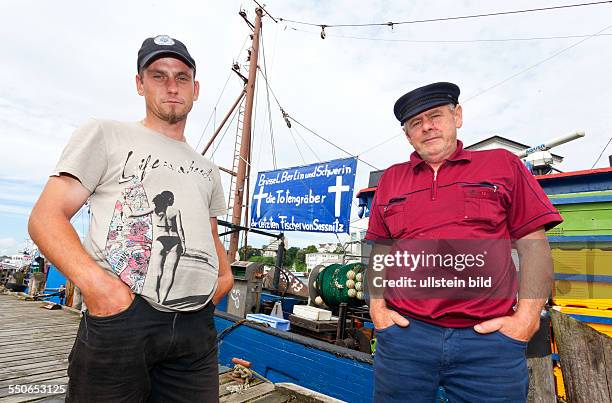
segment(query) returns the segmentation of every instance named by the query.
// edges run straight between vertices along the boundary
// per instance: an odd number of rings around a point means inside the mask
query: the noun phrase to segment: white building
[[[329,243],[320,243],[316,245],[318,252],[322,252],[333,253],[335,252],[339,244],[331,242]]]
[[[18,268],[21,268],[28,265],[32,262],[32,257],[31,255],[23,254],[16,254],[9,256],[7,260],[6,258],[3,262]]]
[[[280,243],[280,239],[277,239],[262,248],[262,255],[266,257],[276,257],[277,255],[278,248]],[[288,239],[284,237],[284,243],[285,249],[286,251],[289,247]]]
[[[321,264],[326,265],[336,263],[342,263],[344,255],[340,254],[324,252],[319,252],[315,253],[309,253],[305,254],[305,260],[307,271],[310,272],[316,266]]]
[[[497,149],[504,149],[514,153],[525,150],[530,148],[531,146],[523,144],[507,138],[498,135],[494,135],[490,137],[465,147],[466,150],[475,151]],[[552,153],[551,154],[553,161],[552,167],[558,168],[563,160],[562,156]]]
[[[345,247],[347,255],[353,255],[349,256],[351,260],[355,260],[360,261],[362,256],[369,256],[369,248],[365,247],[365,239],[366,231],[365,229],[356,229],[350,233],[350,241],[346,243]],[[355,222],[358,223],[363,223],[364,227],[362,228],[367,228],[368,223],[368,219],[367,217]],[[360,228],[363,226],[359,225]]]

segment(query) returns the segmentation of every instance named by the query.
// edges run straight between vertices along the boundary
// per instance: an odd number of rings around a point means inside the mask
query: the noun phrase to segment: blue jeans
[[[499,332],[487,334],[479,334],[471,328],[445,328],[410,319],[410,325],[404,329],[395,325],[377,332],[377,343],[374,361],[374,402],[417,402],[432,403],[436,401],[436,395],[439,387],[443,387],[449,403],[464,402],[526,402],[528,388],[528,373],[525,352],[527,343],[512,339]]]

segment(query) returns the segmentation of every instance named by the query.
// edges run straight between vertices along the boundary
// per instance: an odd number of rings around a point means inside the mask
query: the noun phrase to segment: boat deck
[[[20,300],[13,295],[0,294],[0,403],[17,402],[63,402],[68,380],[67,371],[69,354],[75,339],[80,319],[79,315],[68,310],[49,310],[41,308],[44,303]],[[264,402],[268,403],[287,402],[331,402],[335,400],[292,384],[274,384],[258,381],[252,382],[249,388],[237,393],[239,385],[230,375],[228,367],[219,366],[219,396],[221,402]]]

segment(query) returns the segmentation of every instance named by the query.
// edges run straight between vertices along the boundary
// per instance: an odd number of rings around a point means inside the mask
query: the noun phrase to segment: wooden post
[[[552,357],[548,355],[549,356],[528,358],[527,361],[529,376],[529,388],[527,402],[532,403],[555,403],[557,402],[553,372]]]
[[[201,154],[203,155],[207,152],[222,129],[227,121],[230,117],[238,105],[241,101],[245,94],[245,91],[243,90],[230,109],[230,110],[223,119],[219,126],[209,141],[204,148]]]
[[[250,62],[248,80],[246,88],[245,111],[240,150],[240,159],[237,172],[236,181],[236,186],[234,196],[234,204],[232,214],[232,223],[236,225],[241,225],[245,180],[247,172],[247,164],[250,164],[249,158],[250,154],[252,118],[256,77],[262,14],[262,10],[257,7],[252,42],[252,49],[250,55]],[[239,230],[231,234],[228,256],[231,263],[234,261],[238,249],[239,235]]]
[[[556,310],[551,310],[553,330],[559,354],[564,383],[568,399],[572,403],[612,402],[612,338]]]
[[[546,316],[541,317],[539,330],[534,335],[530,341],[526,352],[529,377],[529,386],[527,402],[532,403],[557,403],[553,372],[551,344],[551,335],[550,318],[547,314]]]

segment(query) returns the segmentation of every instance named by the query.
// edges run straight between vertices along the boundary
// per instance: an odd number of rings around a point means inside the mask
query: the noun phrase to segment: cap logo
[[[167,35],[160,35],[154,38],[154,43],[158,45],[166,46],[170,46],[175,44],[174,40]]]

